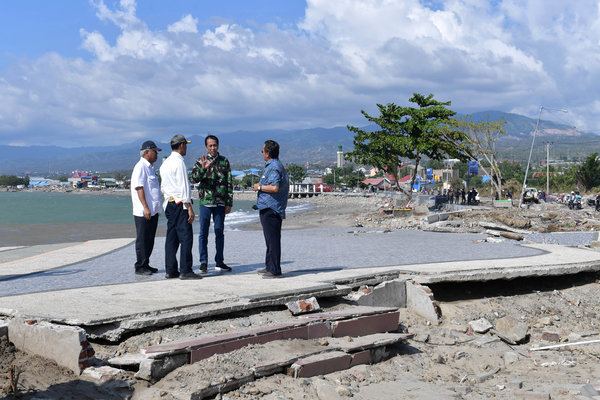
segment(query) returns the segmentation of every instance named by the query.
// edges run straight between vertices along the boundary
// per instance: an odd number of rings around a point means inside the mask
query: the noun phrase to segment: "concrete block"
[[[69,369],[78,375],[84,369],[92,364],[94,359],[94,350],[87,340],[85,331],[78,327],[66,326],[45,322],[38,322],[34,320],[25,320],[16,317],[8,323],[8,339],[20,350],[52,360],[58,364]]]
[[[321,310],[319,303],[315,297],[311,297],[307,299],[293,301],[286,304],[287,307],[293,315],[298,315],[317,311]]]
[[[337,321],[332,323],[332,336],[335,337],[351,336],[355,337],[368,335],[376,333],[388,332],[397,330],[399,321],[399,311],[383,314],[361,317],[348,320]]]
[[[159,380],[165,376],[170,372],[188,363],[189,361],[189,354],[177,354],[158,359],[145,359],[140,363],[140,367],[138,371],[135,375],[136,379],[151,381],[155,381]]]
[[[411,280],[406,280],[406,300],[407,308],[412,312],[424,318],[437,326],[441,320],[441,311],[433,296],[431,289],[416,282]]]
[[[539,400],[550,400],[551,398],[549,393],[541,392],[537,392],[526,390],[515,390],[513,393],[515,399]]]
[[[404,279],[395,279],[395,280],[384,282],[374,287],[370,293],[362,295],[357,301],[357,304],[364,306],[378,306],[402,308],[406,308],[406,284]]]
[[[439,221],[439,214],[432,214],[427,216],[427,222],[430,224],[434,223]]]
[[[324,353],[297,360],[288,370],[288,375],[297,378],[306,377],[304,378],[315,376],[328,374],[337,371],[348,369],[350,366],[352,359],[351,355],[338,351],[334,351],[332,352]]]

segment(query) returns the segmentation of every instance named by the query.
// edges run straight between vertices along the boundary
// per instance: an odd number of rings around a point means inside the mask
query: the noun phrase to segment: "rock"
[[[509,351],[504,353],[504,361],[505,367],[507,367],[515,363],[519,360],[519,356],[518,353]]]
[[[428,342],[429,338],[430,338],[429,334],[425,333],[419,333],[412,339],[415,341],[424,343]]]
[[[527,338],[529,328],[527,324],[523,323],[512,317],[507,316],[497,320],[495,325],[494,330],[498,337],[507,342],[514,345],[519,343],[523,341]]]
[[[338,385],[335,389],[335,390],[339,396],[342,396],[349,397],[352,395],[350,390],[348,387],[340,385]]]
[[[539,319],[538,322],[539,323],[545,326],[552,325],[552,321],[550,317],[548,316],[546,316]]]
[[[250,320],[247,318],[243,318],[241,322],[243,327],[249,327],[251,324]]]
[[[493,326],[486,318],[480,318],[480,319],[472,321],[468,323],[474,332],[481,333],[485,333],[490,330]]]
[[[548,341],[551,342],[559,342],[560,340],[560,336],[558,333],[550,332],[543,332],[542,336],[542,340]]]

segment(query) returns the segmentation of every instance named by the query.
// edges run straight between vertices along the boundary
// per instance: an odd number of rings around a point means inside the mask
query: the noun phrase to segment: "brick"
[[[349,368],[353,357],[343,352],[335,351],[333,352],[324,353],[297,360],[288,370],[288,375],[298,378],[305,378],[315,376],[328,374],[337,371],[344,370]]]
[[[311,339],[325,337],[332,337],[332,331],[329,323],[319,322],[308,325],[308,334],[307,339]]]
[[[356,366],[356,365],[367,364],[371,364],[371,350],[365,350],[354,354],[352,354],[352,358],[350,366],[350,368]]]
[[[332,334],[333,337],[353,336],[362,336],[377,333],[393,331],[397,330],[399,319],[399,311],[389,313],[369,316],[339,321],[333,323]]]
[[[293,301],[286,304],[287,307],[293,315],[297,315],[312,312],[318,311],[321,309],[319,303],[315,297],[311,297],[307,299]]]

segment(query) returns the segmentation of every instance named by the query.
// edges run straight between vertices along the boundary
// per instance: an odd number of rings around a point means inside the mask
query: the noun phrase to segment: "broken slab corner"
[[[441,321],[442,315],[438,304],[434,297],[433,293],[430,288],[419,283],[413,280],[406,280],[406,306],[408,310],[424,318],[428,321],[437,326]]]

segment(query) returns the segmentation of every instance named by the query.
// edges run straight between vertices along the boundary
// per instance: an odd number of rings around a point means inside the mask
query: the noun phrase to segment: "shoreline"
[[[357,217],[364,217],[368,214],[378,212],[386,201],[385,198],[374,196],[356,196],[324,194],[316,196],[290,200],[295,203],[308,204],[313,208],[295,213],[288,213],[282,224],[282,230],[295,230],[317,228],[345,227],[349,228],[357,226]],[[86,223],[53,223],[28,225],[6,224],[0,237],[0,247],[19,246],[30,246],[48,244],[66,243],[115,238],[135,238],[135,227],[132,220],[132,224]],[[130,196],[129,190],[117,190],[99,191],[75,190],[68,192],[77,195],[123,196]],[[263,231],[259,220],[252,222],[235,225],[232,229],[247,231]],[[242,201],[256,201],[256,192],[250,190],[241,192],[234,192],[234,199]],[[26,192],[55,193],[65,193],[57,190],[20,190]],[[157,237],[166,236],[166,226],[159,224]],[[197,192],[193,191],[192,197],[197,199]],[[194,222],[194,231],[196,235],[198,227]],[[224,224],[227,230],[227,219]]]

